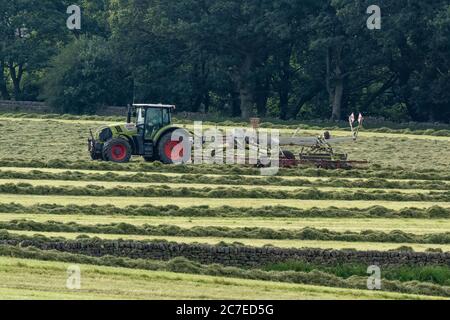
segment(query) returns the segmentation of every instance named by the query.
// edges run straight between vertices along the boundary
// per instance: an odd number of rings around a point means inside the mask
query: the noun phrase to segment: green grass
[[[125,223],[140,226],[144,224],[155,225],[162,225],[164,224],[178,226],[184,228],[191,228],[197,226],[205,227],[210,226],[238,228],[236,227],[251,227],[268,228],[277,230],[282,229],[299,229],[307,227],[319,229],[327,229],[340,232],[348,231],[359,232],[365,230],[369,230],[389,232],[395,230],[400,230],[404,232],[416,234],[445,233],[450,229],[450,219],[438,219],[434,220],[416,219],[365,219],[343,218],[243,218],[213,218],[181,217],[158,217],[124,216],[113,215],[105,216],[73,215],[33,214],[22,214],[0,213],[0,222],[7,222],[12,220],[23,219],[39,222],[55,221],[63,223],[74,222],[84,225],[89,225],[119,223]]]
[[[13,230],[8,230],[9,233],[31,236],[39,234],[49,237],[62,237],[68,239],[74,239],[81,235],[81,234],[108,240],[122,239],[131,240],[164,240],[182,243],[198,243],[215,245],[222,242],[231,243],[239,243],[250,246],[261,247],[268,245],[283,248],[311,248],[334,249],[342,249],[373,250],[382,251],[393,250],[403,246],[412,248],[418,252],[423,252],[430,248],[436,249],[440,249],[445,252],[450,252],[450,244],[441,245],[439,244],[425,244],[374,242],[355,242],[333,241],[299,240],[284,240],[250,239],[214,237],[188,237],[166,236],[152,236],[101,234],[54,232],[19,231]]]
[[[263,268],[271,271],[265,271],[260,268],[246,268],[228,267],[216,264],[204,265],[187,259],[183,257],[178,257],[165,261],[106,256],[100,257],[89,256],[51,250],[42,250],[34,248],[28,248],[0,245],[0,255],[9,258],[25,259],[71,263],[75,264],[79,263],[99,266],[118,267],[154,271],[172,272],[188,274],[268,281],[309,285],[316,285],[328,287],[367,290],[367,265],[358,263],[346,264],[315,265],[299,261],[290,261],[269,266]],[[383,291],[409,294],[446,297],[450,297],[449,284],[449,269],[443,266],[383,266]]]
[[[429,299],[433,297],[382,292],[331,288],[314,286],[228,278],[160,272],[136,270],[120,268],[80,265],[81,273],[81,290],[75,291],[66,289],[67,268],[70,264],[57,262],[45,262],[33,260],[6,258],[0,258],[0,299],[149,299],[285,299]]]
[[[450,268],[443,266],[391,266],[387,265],[383,266],[382,275],[384,279],[393,280],[398,280],[403,282],[410,281],[416,281],[433,283],[445,286],[450,286]],[[333,265],[323,265],[291,260],[292,261],[281,262],[267,265],[263,267],[263,270],[270,271],[285,271],[308,272],[315,270],[319,270],[326,273],[335,275],[341,278],[348,278],[354,276],[359,276],[363,277],[367,275],[367,265],[356,263],[340,263]]]

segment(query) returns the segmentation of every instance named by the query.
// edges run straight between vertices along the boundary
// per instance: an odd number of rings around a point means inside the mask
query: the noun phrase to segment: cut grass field
[[[151,236],[115,234],[82,233],[72,232],[74,233],[64,232],[46,232],[24,231],[8,230],[8,233],[31,236],[39,234],[48,237],[61,237],[67,239],[75,239],[81,235],[86,235],[90,237],[96,237],[107,240],[115,240],[119,239],[144,241],[149,240],[162,240],[180,243],[197,243],[215,245],[225,242],[230,244],[237,243],[244,245],[257,247],[270,246],[282,248],[301,248],[340,249],[354,249],[362,251],[372,250],[375,251],[383,251],[394,250],[403,247],[409,247],[418,252],[423,252],[429,249],[440,249],[444,252],[450,252],[450,244],[426,244],[404,243],[372,242],[357,242],[310,240],[291,240],[257,239],[228,238],[220,237],[189,237],[167,236]]]
[[[140,226],[145,224],[154,225],[161,225],[168,224],[184,228],[190,228],[198,226],[207,227],[206,226],[240,228],[250,227],[268,228],[277,230],[284,229],[299,229],[307,227],[319,229],[326,229],[339,232],[351,231],[356,232],[360,232],[366,230],[383,231],[388,232],[395,230],[400,230],[404,232],[416,234],[421,234],[444,233],[450,231],[450,219],[387,219],[379,218],[375,219],[335,218],[281,218],[277,217],[259,218],[250,218],[246,217],[234,218],[194,217],[152,217],[112,215],[106,216],[72,215],[34,214],[0,213],[0,222],[6,222],[19,219],[41,222],[53,221],[62,223],[75,222],[84,225],[123,223]]]
[[[314,286],[218,277],[172,273],[86,265],[79,265],[81,272],[81,290],[70,290],[66,288],[68,263],[36,261],[36,260],[17,259],[0,257],[0,299],[127,299],[147,300],[156,299],[232,299],[236,300],[265,299],[388,299],[432,299],[437,297],[348,289],[344,289]]]
[[[50,120],[38,121],[29,121],[21,119],[2,119],[0,123],[3,129],[0,144],[3,150],[0,159],[10,158],[19,159],[30,159],[47,161],[53,159],[63,159],[71,161],[88,160],[87,141],[90,129],[97,127],[101,123]],[[438,168],[447,169],[450,155],[450,137],[425,136],[375,133],[366,135],[362,134],[359,142],[345,145],[345,149],[354,159],[365,158],[371,162],[386,166],[396,166],[401,163],[403,167],[417,168]],[[418,149],[422,158],[427,160],[419,163],[416,158]],[[307,130],[301,134],[309,134],[318,135],[315,131]],[[292,130],[283,132],[288,135],[292,134]],[[43,143],[42,138],[52,143]],[[16,129],[20,127],[20,134]]]
[[[81,124],[90,125],[95,127],[103,125],[107,125],[121,123],[125,121],[125,117],[122,122],[118,121],[94,120],[88,120],[78,119],[74,120],[64,119],[57,119],[25,118],[27,117],[15,118],[0,116],[0,121],[14,121],[19,122],[23,121],[38,122],[49,122],[65,124]],[[370,129],[364,129],[367,131],[360,132],[360,137],[377,137],[400,138],[427,140],[437,140],[450,141],[450,137],[446,136],[440,136],[421,134],[422,135],[403,133],[375,132],[370,131]],[[320,135],[327,129],[311,129],[302,129],[297,133],[300,135]],[[332,130],[335,135],[340,137],[342,136],[350,136],[350,129],[341,129],[337,130]],[[278,130],[282,133],[288,135],[292,135],[297,129],[284,128],[280,128],[275,125],[273,128]],[[235,126],[216,125],[204,124],[203,129],[218,128],[224,130]],[[178,124],[178,126],[187,128],[193,130],[193,124]]]
[[[108,240],[160,240],[187,244],[198,243],[216,245],[239,244],[257,247],[270,246],[284,248],[354,249],[362,251],[412,250],[421,252],[439,249],[450,253],[450,244],[443,244],[450,229],[448,211],[435,207],[450,208],[446,196],[450,178],[448,163],[450,156],[450,137],[397,133],[361,132],[359,141],[342,146],[352,159],[366,159],[372,162],[368,170],[336,171],[307,168],[281,169],[281,175],[273,179],[261,176],[258,170],[250,167],[214,166],[165,166],[145,163],[139,158],[133,158],[130,165],[91,162],[86,149],[89,130],[107,122],[102,120],[24,119],[0,117],[1,172],[0,185],[5,194],[0,194],[0,203],[5,214],[0,212],[0,223],[12,235],[56,237],[61,240],[88,236]],[[82,265],[82,291],[72,291],[65,288],[68,263],[16,259],[12,256],[45,259],[40,255],[16,256],[6,250],[0,260],[0,299],[254,299],[412,299],[425,297],[394,293],[328,288],[329,282],[320,282],[323,286],[319,287],[264,281],[257,281],[176,273],[104,267],[98,261],[92,266]],[[299,240],[300,236],[286,236],[305,228],[312,233],[324,229],[341,233],[348,231],[360,233],[367,237],[322,238],[313,236],[304,239],[335,239],[347,241]],[[448,289],[443,284],[429,291],[428,277],[424,276],[413,287],[399,291],[447,296]],[[301,193],[311,191],[304,199],[329,199],[338,193],[340,200],[305,200],[287,199],[295,192]],[[367,241],[396,241],[397,237],[385,239],[383,235],[396,230],[409,234],[395,242],[362,242]],[[109,266],[126,266],[117,262],[120,253],[112,253]],[[323,130],[300,130],[301,135],[319,135]],[[349,130],[332,130],[332,136],[349,136]],[[431,243],[422,244],[415,238],[430,234]],[[371,199],[388,199],[404,201],[374,201],[358,200],[376,193]],[[270,235],[286,230],[279,238],[288,240],[272,240]],[[247,233],[256,228],[264,228],[267,233]],[[212,232],[213,228],[233,228],[225,232]],[[282,134],[290,136],[294,130],[282,128]],[[88,251],[83,253],[79,261],[86,261]],[[49,242],[48,238],[36,237],[36,241]],[[213,192],[199,194],[205,187]],[[377,239],[369,230],[382,234]],[[40,230],[69,231],[73,232],[45,232]],[[370,211],[371,218],[360,218]],[[320,210],[298,211],[293,208],[306,210],[316,208]],[[137,195],[160,195],[154,198]],[[409,266],[404,264],[405,272],[410,272]],[[56,256],[50,254],[46,257],[57,260]]]

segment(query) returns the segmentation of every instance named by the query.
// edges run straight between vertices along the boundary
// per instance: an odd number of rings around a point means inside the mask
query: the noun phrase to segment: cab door
[[[159,130],[171,124],[171,114],[169,108],[148,108],[146,112],[145,124],[145,141],[153,141],[155,137]]]
[[[162,109],[160,108],[148,108],[146,112],[145,123],[145,134],[144,136],[146,141],[153,141],[154,138],[156,134],[163,126],[163,116]]]

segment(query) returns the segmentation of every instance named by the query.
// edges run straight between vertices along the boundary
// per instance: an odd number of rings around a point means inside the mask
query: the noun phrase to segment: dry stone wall
[[[341,262],[350,263],[348,262],[363,263],[369,265],[434,265],[438,264],[450,266],[450,253],[426,253],[395,251],[390,252],[380,251],[334,250],[310,249],[289,249],[269,247],[260,248],[241,246],[217,246],[198,244],[183,244],[163,242],[153,242],[94,240],[46,241],[3,239],[0,244],[20,245],[24,247],[32,246],[45,250],[52,250],[96,256],[112,255],[133,258],[161,260],[167,260],[181,256],[191,260],[206,264],[218,263],[229,266],[247,267],[291,260],[300,260],[320,264],[332,264]]]

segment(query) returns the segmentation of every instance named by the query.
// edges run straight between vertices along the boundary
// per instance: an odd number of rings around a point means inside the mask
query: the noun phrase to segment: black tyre
[[[103,151],[103,160],[108,161],[119,163],[125,163],[130,161],[131,155],[131,147],[129,143],[125,139],[119,138],[115,138],[108,141],[104,144]]]
[[[185,139],[189,139],[189,133],[183,130],[184,131],[182,135],[178,141],[172,141],[172,133],[174,132],[169,132],[163,135],[160,139],[158,143],[158,151],[159,159],[162,163],[166,164],[170,164],[183,162],[183,160],[186,150],[183,150],[180,145]],[[173,149],[176,148],[180,149],[178,151]],[[188,151],[190,155],[190,150],[188,150]]]
[[[91,151],[90,154],[91,159],[95,161],[97,160],[101,160],[101,157],[97,154],[96,153]]]

